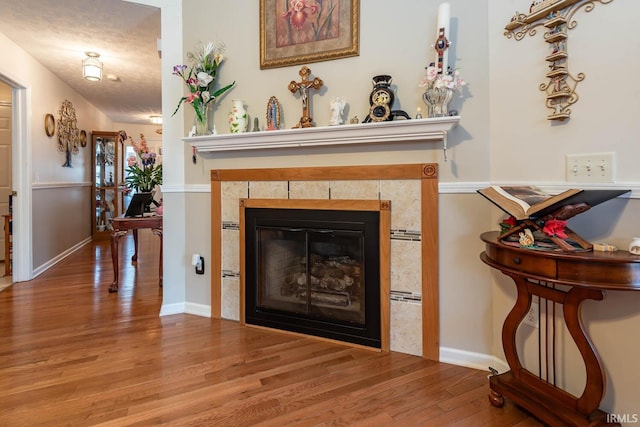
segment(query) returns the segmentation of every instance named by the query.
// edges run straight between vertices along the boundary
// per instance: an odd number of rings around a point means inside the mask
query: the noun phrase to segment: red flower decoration
[[[513,227],[517,225],[517,221],[514,216],[509,216],[509,217],[503,220],[502,223],[507,225]]]
[[[517,225],[517,221],[513,216],[509,216],[509,217],[503,220],[502,221],[499,225],[501,230],[501,233],[505,233]]]
[[[543,232],[551,237],[556,236],[560,238],[567,238],[567,234],[565,233],[566,221],[562,220],[552,219],[548,219],[545,223],[543,227]]]

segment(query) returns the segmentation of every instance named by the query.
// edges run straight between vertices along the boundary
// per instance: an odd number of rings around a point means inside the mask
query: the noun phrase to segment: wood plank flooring
[[[113,278],[108,242],[93,242],[31,281],[16,284],[0,293],[0,426],[262,426],[537,426],[542,425],[509,402],[500,410],[489,405],[487,373],[396,353],[385,354],[281,333],[241,327],[236,322],[215,320],[184,314],[159,317],[163,289],[158,287],[158,238],[145,230],[140,232],[140,251],[137,266],[128,261],[133,251],[132,236],[121,239],[121,286],[117,295],[106,292]]]

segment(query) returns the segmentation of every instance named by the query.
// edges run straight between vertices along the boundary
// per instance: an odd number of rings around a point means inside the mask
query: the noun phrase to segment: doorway
[[[0,227],[0,291],[12,283],[12,258],[11,237],[7,237],[11,232],[11,217],[9,216],[11,212],[10,201],[12,186],[12,141],[11,136],[12,102],[12,88],[8,85],[0,81],[0,214],[2,221]]]

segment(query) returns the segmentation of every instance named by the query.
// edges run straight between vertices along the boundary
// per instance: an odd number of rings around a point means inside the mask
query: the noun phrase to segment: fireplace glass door
[[[247,241],[254,249],[247,248],[247,274],[246,285],[247,295],[246,314],[247,322],[337,339],[354,341],[343,336],[364,336],[356,339],[357,343],[371,345],[368,340],[379,341],[379,256],[377,212],[356,212],[358,218],[354,220],[343,212],[323,211],[263,209],[247,209],[247,233]],[[249,211],[261,211],[257,216]],[[375,220],[370,224],[366,224],[369,219]]]
[[[365,322],[365,304],[363,288],[364,235],[363,231],[348,231],[327,229],[286,228],[258,227],[259,276],[258,281],[258,308],[283,311],[305,315],[309,317],[362,326]]]

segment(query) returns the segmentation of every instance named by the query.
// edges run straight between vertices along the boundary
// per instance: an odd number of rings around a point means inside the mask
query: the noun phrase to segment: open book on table
[[[580,205],[585,207],[579,211],[580,212],[626,193],[631,190],[609,189],[592,189],[588,190],[580,189],[570,189],[555,195],[548,194],[534,186],[491,186],[476,191],[517,220],[523,220],[531,218],[541,218],[550,215],[564,207],[571,205]]]

